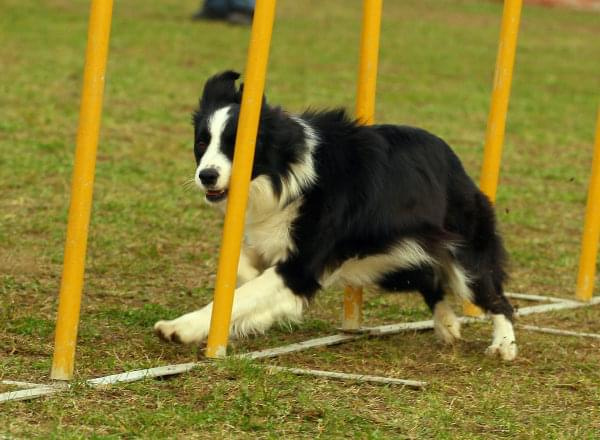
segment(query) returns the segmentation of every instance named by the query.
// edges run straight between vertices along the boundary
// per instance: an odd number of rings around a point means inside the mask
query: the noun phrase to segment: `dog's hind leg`
[[[434,286],[435,290],[431,293],[422,293],[433,313],[434,325],[434,329],[437,336],[443,341],[447,343],[452,343],[461,338],[460,333],[460,323],[448,301],[448,295],[452,294],[456,297],[463,300],[472,300],[473,294],[468,285],[468,276],[462,267],[452,258],[441,259],[442,263],[437,269],[437,275],[434,281]]]
[[[485,352],[490,355],[499,355],[505,360],[512,360],[516,357],[517,349],[512,322],[513,311],[512,307],[504,295],[502,289],[502,281],[503,275],[499,269],[476,272],[478,268],[472,267],[473,272],[464,271],[458,261],[451,261],[443,267],[445,289],[451,291],[462,300],[472,302],[491,315],[494,328],[492,342]],[[498,280],[493,280],[496,273]]]
[[[473,294],[472,302],[491,315],[494,329],[491,345],[487,348],[487,353],[491,355],[498,355],[505,360],[513,360],[517,354],[517,348],[513,326],[513,308],[503,293],[503,285],[506,279],[505,267],[506,263],[506,253],[500,236],[497,231],[494,210],[488,198],[483,193],[477,193],[472,202],[470,219],[464,218],[464,225],[469,225],[460,232],[463,237],[462,243],[453,250],[456,258],[469,274],[468,285]]]
[[[444,343],[451,344],[460,338],[460,324],[450,305],[447,301],[439,276],[431,266],[425,265],[417,268],[397,270],[386,274],[377,284],[385,290],[398,292],[405,291],[412,291],[416,290],[420,293],[433,314],[434,328],[437,337]]]
[[[421,292],[426,301],[433,313],[434,331],[439,340],[447,344],[454,344],[456,341],[461,339],[460,326],[460,322],[456,316],[452,308],[441,290],[433,294]],[[435,302],[431,302],[435,297]]]
[[[445,298],[436,303],[433,311],[434,331],[438,338],[443,342],[447,344],[452,344],[461,339],[460,326],[460,322],[456,316],[451,306],[450,306]]]
[[[500,282],[494,282],[493,278],[489,274],[473,281],[472,288],[474,292],[474,303],[490,314],[493,324],[493,333],[492,342],[486,351],[487,354],[493,356],[499,355],[503,360],[513,360],[517,354],[517,346],[512,322],[513,316],[513,308],[504,295]]]
[[[448,302],[445,294],[441,286],[437,285],[432,288],[421,288],[420,292],[431,310],[433,314],[434,331],[439,340],[447,344],[452,344],[461,338],[460,329],[460,323],[455,314],[451,306]]]

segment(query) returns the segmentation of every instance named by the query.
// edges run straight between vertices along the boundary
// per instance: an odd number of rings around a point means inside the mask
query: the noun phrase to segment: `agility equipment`
[[[91,4],[83,83],[73,176],[72,175],[71,194],[65,249],[55,336],[55,346],[51,374],[51,379],[68,380],[73,378],[74,361],[85,267],[85,261],[95,170],[96,156],[99,134],[112,11],[113,0],[92,0]]]
[[[247,201],[260,113],[276,4],[275,0],[259,0],[256,5],[252,27],[245,76],[245,84],[242,98],[229,191],[215,290],[210,328],[205,355],[210,358],[225,357],[229,333],[234,292],[236,286],[237,268],[241,250]]]
[[[596,269],[596,263],[598,251],[598,245],[600,238],[600,106],[599,104],[597,115],[594,152],[592,162],[592,170],[589,185],[585,219],[582,240],[576,291],[576,297],[581,300],[588,301],[592,298],[593,292]]]
[[[92,0],[89,27],[80,115],[63,270],[58,308],[54,355],[51,379],[70,380],[73,376],[74,364],[94,175],[112,10],[112,0]],[[244,216],[261,104],[275,10],[275,0],[257,0],[245,75],[245,82],[228,203],[228,214],[226,218],[215,290],[215,298],[206,355],[210,357],[223,357],[226,352],[237,266],[241,247]],[[521,9],[521,0],[505,0],[481,179],[481,188],[493,202],[497,189],[501,154]],[[576,297],[589,302],[585,303],[568,300],[562,300],[528,308],[528,314],[600,304],[600,297],[592,298],[600,224],[600,117],[599,111],[591,178],[588,197]],[[373,122],[382,0],[363,0],[363,24],[356,113],[367,124]],[[334,335],[321,345],[354,340],[362,334],[381,334],[398,329],[430,328],[429,324],[415,323],[384,326],[386,330],[361,327],[360,318],[361,290],[354,286],[345,293],[343,328],[358,333]],[[477,314],[477,309],[468,304],[466,314]],[[45,394],[34,387],[29,393],[33,396]],[[302,349],[317,345],[301,343],[295,345]],[[0,395],[0,401],[12,400],[4,395]],[[52,387],[52,392],[64,388]],[[475,318],[461,318],[467,322]],[[46,391],[50,385],[41,385]],[[525,314],[522,308],[517,314]]]
[[[317,347],[324,347],[362,339],[369,337],[427,330],[433,329],[433,320],[367,327],[356,333],[342,333],[278,347],[234,355],[233,357],[256,360],[281,356],[290,353],[295,353]],[[192,370],[207,366],[206,362],[190,362],[181,364],[169,365],[139,370],[135,370],[86,380],[82,383],[92,388],[99,388],[118,384],[163,377],[170,377],[188,372]],[[0,380],[0,384],[23,388],[19,390],[0,393],[0,403],[10,401],[27,400],[60,393],[71,389],[71,384],[62,382],[49,384],[24,382],[8,380]],[[426,382],[385,377],[360,375],[316,370],[307,370],[264,365],[270,371],[286,371],[291,373],[354,381],[367,381],[386,384],[393,384],[421,389],[427,386]],[[538,301],[546,301],[550,303],[521,308],[517,313],[518,316],[561,310],[573,309],[600,304],[600,297],[594,297],[587,303],[558,298],[535,295],[506,293],[508,297]],[[600,334],[583,333],[531,326],[517,326],[521,329],[564,336],[600,339]],[[479,317],[459,317],[462,324],[484,321]]]
[[[377,76],[382,6],[382,0],[364,0],[363,5],[362,25],[360,45],[359,73],[356,100],[356,117],[366,124],[373,124],[375,117],[376,80]],[[355,330],[361,327],[363,292],[361,286],[347,286],[344,292],[343,309],[342,330]]]
[[[493,204],[495,201],[498,184],[502,152],[514,65],[522,4],[522,0],[505,0],[504,4],[493,85],[491,101],[486,133],[483,160],[480,178],[480,188],[488,197]],[[468,316],[482,316],[482,310],[470,302],[464,302],[463,311]]]

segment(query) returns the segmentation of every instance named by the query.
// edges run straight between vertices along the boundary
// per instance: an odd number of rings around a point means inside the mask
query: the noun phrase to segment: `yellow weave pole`
[[[382,0],[363,0],[363,11],[360,50],[359,73],[356,101],[356,116],[365,124],[374,124],[376,85],[378,66],[378,62],[382,5]]]
[[[244,223],[260,113],[276,4],[276,0],[257,0],[255,9],[245,74],[244,88],[241,105],[229,193],[216,281],[213,308],[207,346],[205,354],[210,358],[218,358],[226,356],[236,278],[244,227]]]
[[[60,291],[55,338],[55,347],[51,375],[51,379],[68,380],[73,378],[74,361],[84,274],[87,241],[92,199],[97,147],[98,143],[108,48],[112,14],[112,0],[92,0],[91,5],[79,121],[74,167],[71,188],[71,198],[68,219],[63,269]]]
[[[522,4],[522,0],[505,0],[504,5],[500,35],[493,86],[490,111],[487,126],[486,137],[483,162],[480,181],[480,187],[493,203],[495,201],[498,182],[504,136],[510,93],[519,26]],[[478,316],[482,313],[480,309],[467,301],[464,305],[464,314],[471,316]]]
[[[363,124],[374,124],[376,86],[382,6],[382,0],[363,0],[362,26],[360,46],[359,74],[356,101],[356,116]],[[358,287],[347,286],[344,293],[344,304],[342,328],[346,330],[355,330],[361,327],[361,313],[363,297],[362,288]]]
[[[582,249],[580,257],[576,291],[576,297],[581,300],[587,301],[592,298],[596,268],[596,262],[600,237],[600,106],[597,116],[594,152],[592,166],[592,171],[589,185],[586,212],[582,242]]]
[[[491,104],[487,127],[485,147],[480,182],[481,189],[494,203],[496,196],[502,151],[511,86],[519,26],[522,2],[521,0],[505,0],[502,21],[499,46],[495,71]]]

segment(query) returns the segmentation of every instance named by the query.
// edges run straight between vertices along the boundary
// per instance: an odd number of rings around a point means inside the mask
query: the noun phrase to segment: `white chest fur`
[[[252,182],[246,219],[245,234],[245,244],[260,255],[267,266],[271,266],[279,261],[286,259],[290,252],[295,250],[291,234],[292,230],[292,224],[298,214],[298,210],[302,201],[299,199],[281,208],[279,199],[273,194],[271,184],[264,177],[259,177]]]

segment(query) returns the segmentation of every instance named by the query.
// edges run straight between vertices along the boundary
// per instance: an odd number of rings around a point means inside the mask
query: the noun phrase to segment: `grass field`
[[[180,377],[93,390],[83,386],[46,399],[4,404],[0,410],[0,438],[455,438],[600,439],[600,342],[517,331],[520,357],[507,364],[482,356],[492,329],[484,323],[464,328],[464,341],[452,348],[438,344],[432,332],[410,333],[310,351],[277,359],[276,364],[427,380],[430,385],[423,391],[266,373],[259,364],[232,360],[211,364]],[[184,186],[194,171],[190,117],[205,78],[219,70],[244,68],[249,29],[217,23],[192,23],[188,18],[200,1],[126,1],[115,5],[76,368],[78,380],[134,369],[195,360],[197,349],[160,343],[150,329],[157,319],[174,317],[211,300],[222,219],[203,204],[201,194]],[[51,361],[56,300],[60,277],[88,14],[87,0],[3,0],[0,10],[0,379],[47,382]],[[573,295],[600,83],[600,15],[528,6],[524,7],[497,205],[500,224],[511,256],[509,291],[564,296]],[[377,120],[422,126],[445,138],[455,148],[473,177],[478,178],[502,4],[478,0],[385,1],[378,89]],[[359,0],[280,0],[267,81],[268,99],[296,112],[307,106],[353,106],[357,68],[360,9]],[[340,292],[325,292],[314,303],[303,324],[232,344],[233,353],[262,348],[333,333],[340,320]],[[416,295],[394,296],[367,292],[365,314],[368,324],[425,319],[430,314]],[[600,310],[590,308],[522,318],[520,322],[600,333]]]

